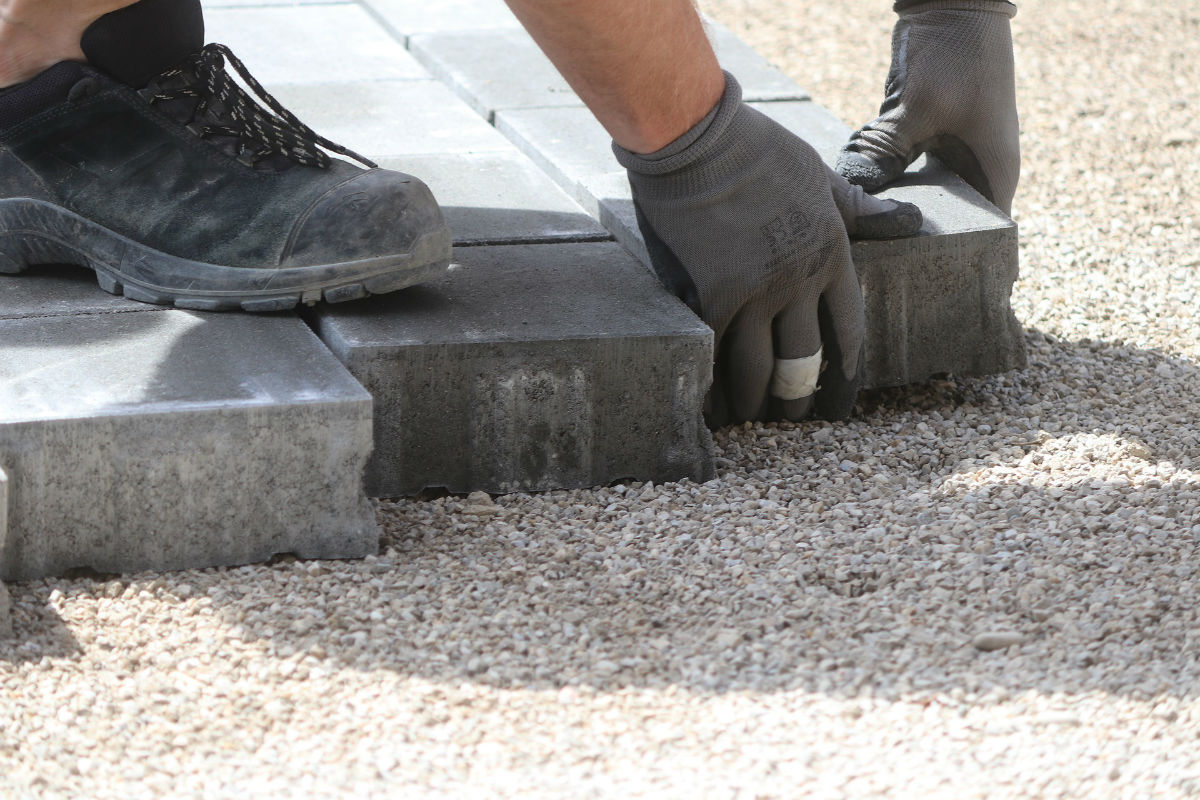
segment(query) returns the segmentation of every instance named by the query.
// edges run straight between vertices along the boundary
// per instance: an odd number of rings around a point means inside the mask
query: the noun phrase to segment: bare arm
[[[666,146],[699,122],[721,99],[725,80],[691,0],[507,0],[509,6],[577,93],[618,144],[633,152],[648,153]]]

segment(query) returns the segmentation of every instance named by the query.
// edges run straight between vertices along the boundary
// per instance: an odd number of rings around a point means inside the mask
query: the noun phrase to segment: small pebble
[[[1022,634],[1010,631],[983,632],[972,639],[972,646],[978,650],[985,652],[990,652],[1005,649],[1022,643],[1024,639]]]

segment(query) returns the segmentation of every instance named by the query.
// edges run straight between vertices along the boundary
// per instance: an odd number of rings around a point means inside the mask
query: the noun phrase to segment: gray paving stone
[[[414,35],[407,40],[410,51],[430,72],[450,86],[477,112],[491,122],[498,111],[509,109],[582,106],[582,102],[524,29],[460,31]],[[737,76],[747,100],[806,99],[810,96],[725,28],[713,22],[710,32],[724,67]]]
[[[919,204],[927,221],[918,237],[888,242],[855,242],[854,257],[864,292],[868,324],[864,380],[867,387],[902,385],[947,372],[968,375],[991,374],[1025,366],[1023,331],[1011,311],[1009,300],[1018,271],[1017,226],[946,169],[922,159],[914,165],[906,179],[882,194]],[[570,108],[503,110],[496,116],[497,127],[644,262],[648,261],[633,212],[626,178],[610,152],[608,135],[585,110]],[[755,106],[810,142],[831,164],[850,129],[820,106],[810,102],[771,102]]]
[[[520,28],[520,24],[502,0],[440,0],[433,2],[426,0],[364,0],[364,5],[370,9],[399,36],[406,37],[423,33],[460,31],[477,29]]]
[[[427,182],[441,205],[458,245],[496,244],[517,242],[592,241],[612,238],[607,231],[529,160],[513,148],[512,152],[468,155],[425,155],[382,159],[379,165],[413,174]]]
[[[0,639],[11,637],[13,633],[11,618],[11,607],[9,594],[3,582],[0,582]],[[7,538],[8,487],[7,473],[0,467],[0,549]],[[2,571],[2,562],[0,562],[0,571]]]
[[[582,102],[526,32],[518,28],[423,34],[410,37],[408,45],[412,55],[435,76],[447,84],[476,112],[491,121],[496,111],[501,109],[564,106],[582,106]]]
[[[429,79],[412,81],[401,80],[281,86],[272,93],[307,124],[322,135],[374,159],[407,155],[454,153],[514,153],[513,146],[438,81]]]
[[[624,180],[625,171],[616,160],[611,149],[611,139],[587,109],[582,107],[548,109],[514,109],[497,112],[494,122],[496,129],[557,183],[590,213],[598,214],[597,197],[587,186],[603,176],[614,175]]]
[[[227,44],[261,84],[274,93],[275,87],[288,84],[393,79],[420,79],[430,77],[396,39],[358,4],[334,4],[260,7],[216,7],[205,9],[206,39]]]
[[[38,266],[17,275],[0,275],[0,320],[35,317],[70,316],[74,315],[155,311],[159,308],[112,295],[100,289],[92,271],[75,266]]]
[[[772,65],[756,51],[727,28],[714,20],[706,19],[705,25],[710,41],[723,68],[737,77],[745,98],[748,102],[794,100],[811,100],[811,93],[798,86],[780,70]]]
[[[937,374],[988,375],[1026,366],[1026,352],[1022,327],[1011,310],[1010,296],[1019,271],[1018,226],[958,177],[932,159],[921,159],[911,167],[905,179],[880,194],[916,203],[926,218],[920,236],[902,240],[854,243],[854,257],[862,285],[868,322],[865,374],[869,387],[891,386],[920,381]],[[754,106],[805,138],[832,164],[851,129],[822,107],[813,103],[767,103]]]
[[[702,418],[702,402],[711,377],[711,332],[615,243],[465,248],[455,252],[458,265],[443,281],[352,305],[320,308],[315,319],[319,335],[375,398],[376,449],[367,471],[367,493],[382,496],[414,494],[428,487],[499,492],[602,485],[617,480],[709,479],[713,473],[711,440]]]
[[[8,532],[0,543],[0,580],[25,580],[84,566],[105,573],[249,563],[287,552],[310,558],[359,557],[377,551],[375,520],[361,487],[362,470],[371,445],[371,399],[297,317],[170,311],[0,320],[0,463],[10,479]]]

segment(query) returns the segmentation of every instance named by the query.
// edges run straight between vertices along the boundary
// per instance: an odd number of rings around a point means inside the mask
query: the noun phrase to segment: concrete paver
[[[441,153],[513,153],[512,145],[462,103],[440,82],[428,78],[419,80],[389,80],[283,85],[269,90],[307,125],[325,137],[374,159],[392,156]]]
[[[743,90],[743,97],[748,102],[758,102],[813,99],[809,91],[797,85],[781,71],[727,28],[714,20],[706,20],[705,25],[709,38],[720,63],[725,70],[736,76]]]
[[[363,0],[363,4],[375,14],[392,32],[404,41],[414,34],[482,29],[521,29],[520,23],[502,0],[440,0],[433,2],[426,0]]]
[[[543,242],[611,239],[611,234],[527,158],[513,148],[506,152],[474,154],[439,154],[380,158],[380,165],[419,176],[429,184],[440,203],[457,245],[499,244],[509,242]]]
[[[367,471],[367,489],[371,495],[392,496],[440,486],[456,492],[480,489],[496,492],[599,485],[619,480],[708,479],[712,474],[711,439],[701,417],[702,402],[711,376],[712,332],[678,301],[664,292],[650,273],[613,242],[577,244],[466,248],[456,252],[457,265],[444,280],[408,291],[347,306],[318,309],[316,331],[375,398],[376,449]]]
[[[361,557],[378,549],[374,518],[361,487],[361,475],[371,444],[371,399],[295,315],[208,314],[168,310],[4,319],[0,310],[0,466],[10,479],[7,533],[0,548],[0,580],[25,580],[83,567],[106,573],[247,563],[285,552],[314,557]],[[1,279],[0,298],[21,281],[44,282],[34,275]]]
[[[100,290],[92,271],[81,267],[62,265],[45,265],[32,268],[20,276],[0,275],[0,320],[39,317],[70,316],[80,314],[96,314],[155,311],[157,307],[115,296]]]
[[[519,28],[438,31],[411,36],[408,41],[409,50],[433,75],[447,84],[477,112],[491,121],[497,112],[506,109],[582,106],[582,102],[526,32]],[[810,100],[809,93],[795,84],[722,25],[710,21],[709,32],[723,67],[738,77],[747,101]]]
[[[0,552],[7,538],[8,527],[7,523],[8,509],[8,483],[7,474],[0,468]],[[12,636],[13,631],[12,627],[10,597],[4,583],[0,581],[0,639]],[[0,571],[3,567],[0,561]]]
[[[276,86],[299,83],[429,78],[428,74],[397,41],[360,4],[335,4],[325,5],[206,8],[205,15],[206,39],[228,45],[259,82],[273,92]]]
[[[529,36],[523,29],[493,29],[443,33],[431,33],[412,36],[409,41],[410,51],[433,75],[447,84],[474,110],[490,121],[497,110],[513,108],[534,108],[554,106],[581,106],[582,102]]]

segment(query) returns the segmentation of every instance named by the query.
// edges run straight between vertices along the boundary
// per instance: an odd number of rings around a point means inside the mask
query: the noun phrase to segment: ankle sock
[[[121,82],[140,88],[157,75],[177,64],[204,45],[204,24],[200,0],[140,0],[133,4],[102,16],[86,29],[81,39],[81,47],[90,64]]]

